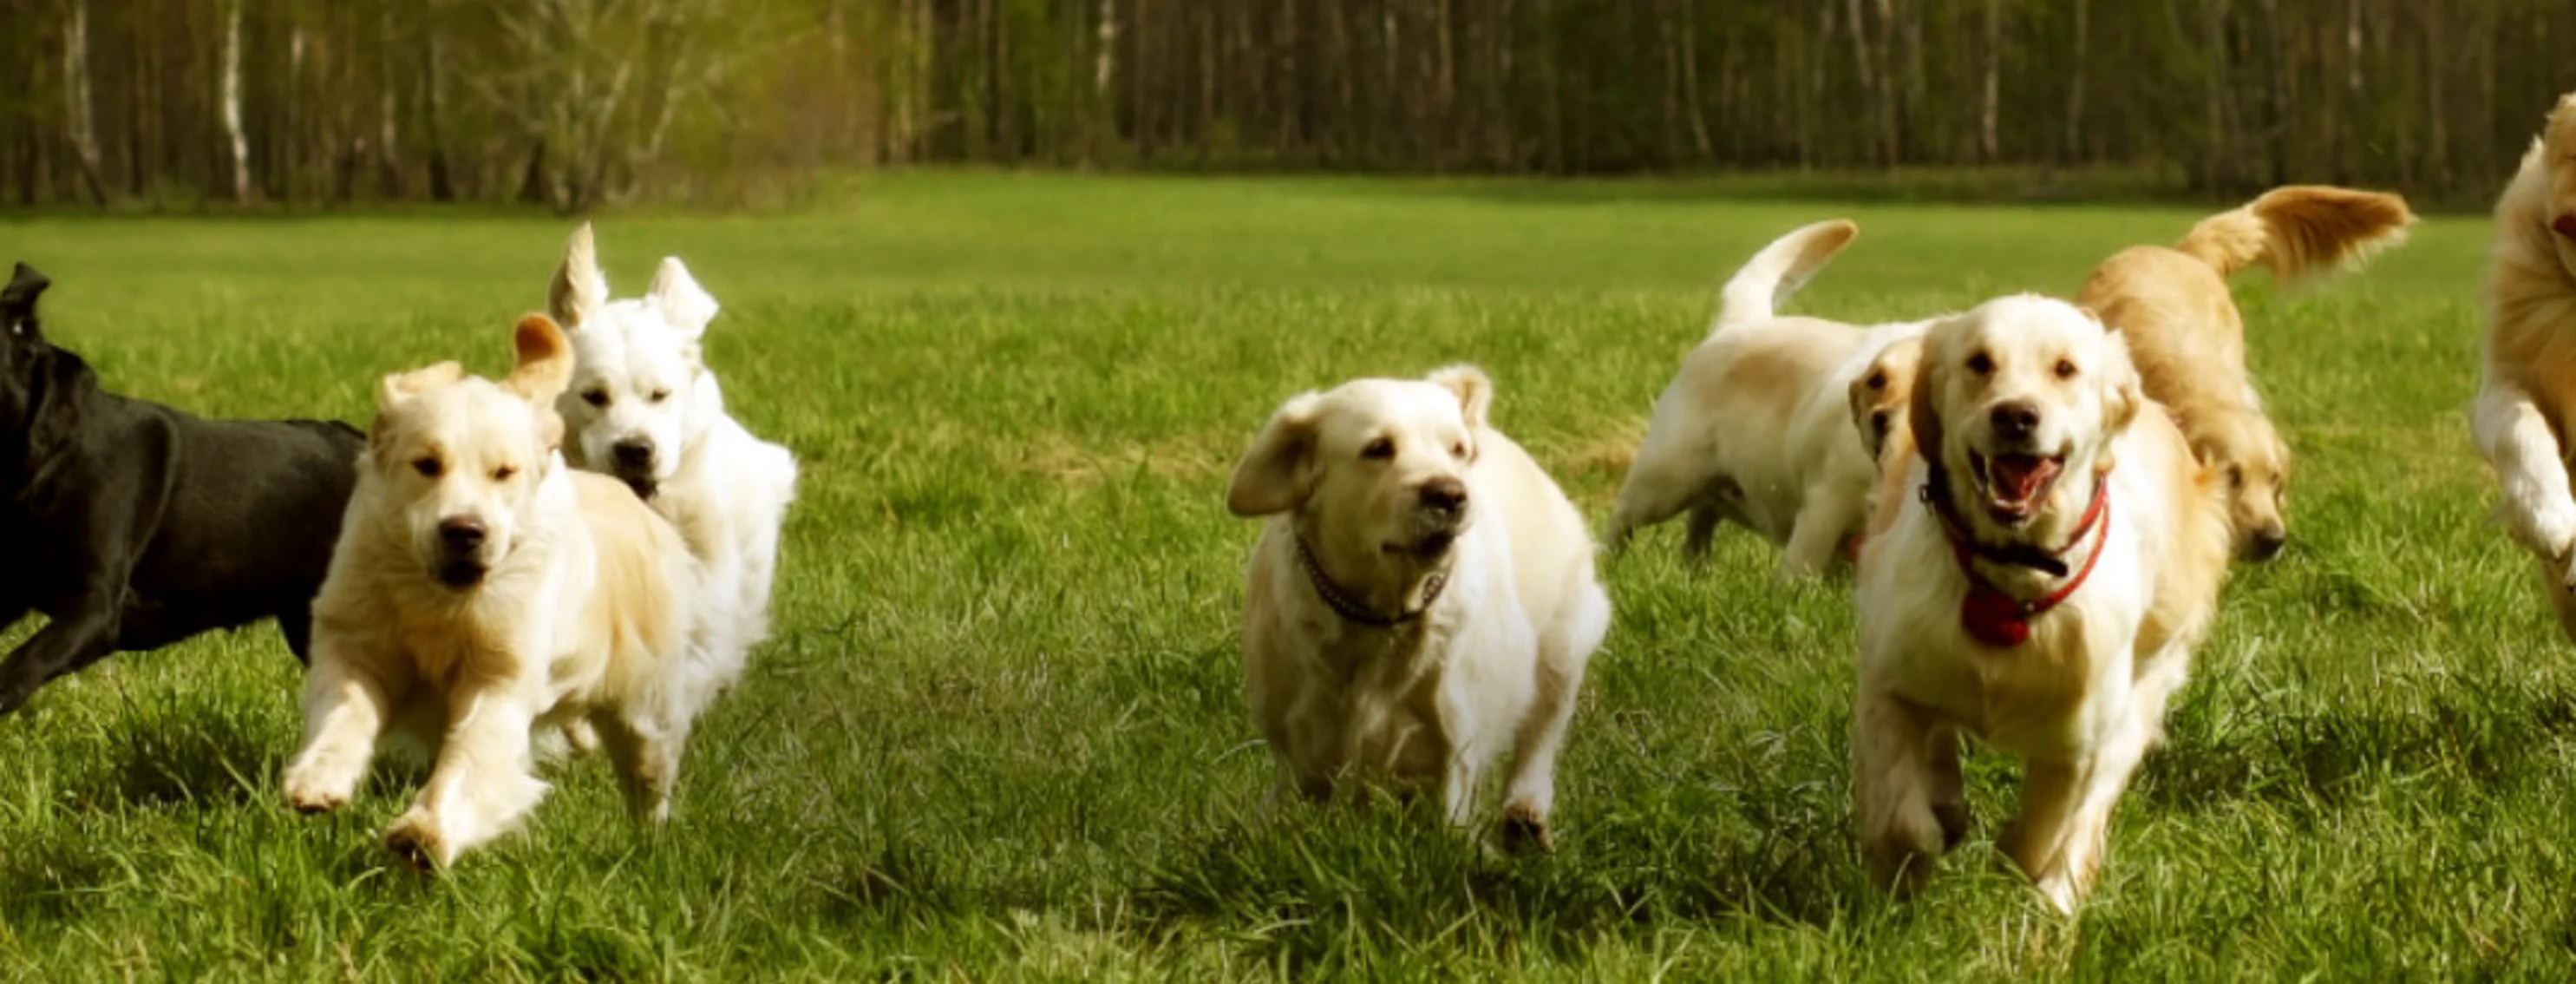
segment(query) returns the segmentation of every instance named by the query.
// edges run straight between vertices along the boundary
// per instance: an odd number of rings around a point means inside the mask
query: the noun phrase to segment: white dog
[[[1255,439],[1231,478],[1227,507],[1239,517],[1270,517],[1249,561],[1244,632],[1250,709],[1284,770],[1280,789],[1323,800],[1346,780],[1372,775],[1439,789],[1448,821],[1464,828],[1475,820],[1474,797],[1490,762],[1508,748],[1513,759],[1499,835],[1506,848],[1549,848],[1555,765],[1588,660],[1608,629],[1611,605],[1595,579],[1592,544],[1580,513],[1522,448],[1486,424],[1492,383],[1474,367],[1451,367],[1420,381],[1362,380],[1288,400]]]
[[[2568,448],[2562,439],[2576,423],[2576,92],[2563,97],[2495,209],[2495,241],[2488,287],[2489,323],[2484,345],[2484,379],[2472,413],[2476,439],[2500,479],[2502,495],[2499,512],[2514,537],[2539,560],[2547,593],[2565,632],[2576,640],[2576,496],[2571,496]]]
[[[1711,333],[1688,357],[1660,399],[1619,495],[1605,538],[1615,550],[1636,530],[1689,511],[1686,553],[1702,556],[1719,521],[1734,521],[1785,547],[1779,571],[1788,576],[1820,574],[1838,559],[1841,549],[1861,530],[1876,469],[1872,450],[1853,429],[1850,386],[1889,345],[1920,336],[1926,322],[1891,324],[1863,329],[1811,317],[1774,317],[1773,308],[1825,265],[1858,233],[1851,221],[1833,220],[1798,228],[1765,247],[1727,283]]]
[[[388,846],[418,866],[440,866],[513,827],[548,789],[532,774],[531,735],[585,720],[603,736],[638,817],[657,823],[666,817],[683,745],[696,715],[716,689],[701,684],[709,656],[689,639],[698,567],[677,532],[613,480],[568,469],[557,452],[563,427],[551,403],[570,377],[572,357],[557,327],[533,314],[517,327],[518,368],[502,383],[467,377],[455,362],[388,377],[328,575],[316,600],[304,743],[283,775],[287,802],[305,813],[335,809],[351,799],[380,738],[390,731],[435,750],[435,763],[418,800],[386,833]]]
[[[756,438],[728,414],[716,379],[701,358],[700,340],[719,307],[676,257],[664,258],[643,298],[612,302],[597,260],[591,227],[585,224],[573,234],[550,290],[550,310],[569,333],[577,360],[573,380],[556,404],[571,430],[563,451],[573,467],[617,477],[678,528],[704,568],[708,593],[702,612],[709,646],[724,658],[717,668],[727,683],[738,675],[750,649],[765,639],[782,524],[796,488],[797,464],[787,449]]]
[[[1998,843],[2058,909],[2071,912],[2094,881],[2113,808],[2144,754],[2160,735],[2167,699],[2186,679],[2192,652],[2211,623],[2229,558],[2229,525],[2217,488],[2163,408],[2145,398],[2122,339],[2070,304],[2025,295],[1996,300],[1934,326],[1924,340],[1909,418],[1916,455],[1888,469],[1884,526],[1871,529],[1862,549],[1857,587],[1862,645],[1855,743],[1861,839],[1875,879],[1903,891],[1921,883],[1935,858],[1966,831],[1957,742],[1964,731],[2027,761],[2023,808]]]

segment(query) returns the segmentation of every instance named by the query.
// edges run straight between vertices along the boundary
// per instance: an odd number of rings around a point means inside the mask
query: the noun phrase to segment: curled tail
[[[2285,186],[2266,193],[2243,207],[2208,217],[2196,225],[2174,248],[2206,263],[2225,278],[2258,262],[2268,265],[2279,280],[2292,281],[2331,269],[2352,269],[2380,250],[2402,241],[2415,217],[2398,195],[2325,186]]]
[[[1857,235],[1857,226],[1849,220],[1834,219],[1803,226],[1771,242],[1746,263],[1722,288],[1720,309],[1711,330],[1712,335],[1728,327],[1772,318],[1775,305],[1785,300],[1828,263]]]

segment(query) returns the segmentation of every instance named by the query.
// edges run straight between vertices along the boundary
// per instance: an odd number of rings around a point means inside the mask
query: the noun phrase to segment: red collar
[[[2085,584],[2107,547],[2110,505],[2107,473],[2097,476],[2096,490],[2077,529],[2063,550],[2049,551],[2027,548],[2007,552],[1977,543],[1953,516],[1945,498],[1928,481],[1920,491],[1950,542],[1958,568],[1971,585],[1961,604],[1962,628],[1977,641],[1999,648],[2014,648],[2028,639],[2030,621],[2062,604]],[[1998,588],[1975,570],[1972,561],[1980,556],[1995,562],[2016,564],[2056,574],[2067,574],[2066,565],[2060,559],[2099,527],[2101,531],[2089,555],[2058,589],[2036,600],[2023,601]]]

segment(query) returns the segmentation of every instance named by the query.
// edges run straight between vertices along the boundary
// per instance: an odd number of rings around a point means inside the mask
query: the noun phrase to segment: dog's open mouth
[[[490,570],[481,561],[466,559],[444,561],[434,572],[437,580],[448,587],[460,589],[473,587],[481,583]]]
[[[2012,525],[2027,521],[2039,511],[2062,468],[2063,457],[2022,454],[2001,454],[1989,457],[1972,454],[1971,461],[1988,513],[1999,522]]]
[[[628,486],[639,499],[648,501],[652,499],[658,490],[658,483],[649,477],[637,476],[621,476],[617,477]]]
[[[1382,547],[1384,553],[1407,555],[1418,561],[1427,562],[1437,560],[1447,552],[1456,540],[1457,534],[1453,529],[1427,533],[1412,543],[1389,542]]]
[[[2576,210],[2560,215],[2555,219],[2551,227],[2558,235],[2576,241]]]

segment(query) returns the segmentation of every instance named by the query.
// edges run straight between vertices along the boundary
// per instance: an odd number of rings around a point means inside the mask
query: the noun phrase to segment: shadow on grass
[[[2555,749],[2576,736],[2576,691],[2526,689],[2505,684],[2450,681],[2419,706],[2270,706],[2254,712],[2253,721],[2229,723],[2230,737],[2217,736],[2206,718],[2194,717],[2148,760],[2136,795],[2160,808],[2187,813],[2224,802],[2249,800],[2329,810],[2339,808],[2394,776],[2434,773],[2486,789],[2542,776],[2563,767]]]

